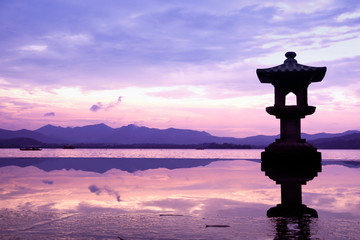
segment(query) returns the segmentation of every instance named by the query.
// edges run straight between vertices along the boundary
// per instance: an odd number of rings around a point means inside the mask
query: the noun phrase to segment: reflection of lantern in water
[[[280,139],[278,139],[267,147],[261,156],[262,163],[261,168],[267,176],[281,185],[281,204],[268,210],[267,214],[269,217],[284,216],[297,216],[310,215],[317,218],[317,213],[314,209],[308,208],[302,204],[302,200],[301,185],[305,185],[307,181],[312,180],[321,170],[321,153],[314,147],[301,138],[300,119],[315,112],[315,107],[308,106],[307,95],[307,88],[313,82],[320,82],[323,78],[326,72],[326,67],[312,67],[298,64],[295,59],[296,53],[288,51],[285,55],[287,58],[282,65],[265,69],[257,69],[257,74],[261,83],[271,83],[275,89],[275,106],[267,107],[266,111],[280,119]],[[286,105],[286,96],[293,93],[296,97],[296,105]]]

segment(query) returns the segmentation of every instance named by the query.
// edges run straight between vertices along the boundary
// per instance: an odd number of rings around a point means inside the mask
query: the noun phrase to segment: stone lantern
[[[270,68],[262,69],[257,69],[257,75],[261,83],[271,83],[275,89],[275,101],[274,106],[265,108],[268,113],[277,117],[280,121],[280,138],[265,148],[265,151],[261,153],[261,170],[271,179],[281,186],[281,204],[268,210],[267,214],[269,217],[288,216],[300,216],[309,215],[313,217],[317,217],[317,211],[302,204],[302,194],[301,185],[305,185],[307,181],[312,180],[321,170],[321,153],[304,139],[301,139],[301,118],[315,113],[315,106],[308,106],[307,88],[313,82],[320,82],[323,78],[326,72],[326,67],[312,67],[299,64],[295,61],[296,52],[287,52],[285,55],[287,59],[281,65]],[[296,105],[286,105],[286,96],[292,93],[296,95]]]

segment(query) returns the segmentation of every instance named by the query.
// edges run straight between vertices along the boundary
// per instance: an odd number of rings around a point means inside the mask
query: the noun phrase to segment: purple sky
[[[0,98],[0,128],[16,130],[22,128],[35,129],[47,124],[63,126],[80,126],[102,122],[112,127],[135,124],[159,128],[188,128],[206,131],[214,135],[240,137],[257,134],[275,134],[279,132],[279,121],[265,112],[265,107],[273,104],[273,86],[259,83],[254,70],[283,64],[285,51],[296,51],[299,64],[315,66],[325,66],[329,69],[322,83],[313,83],[309,89],[309,104],[317,107],[316,113],[303,120],[303,131],[308,133],[323,132],[339,132],[351,129],[360,129],[360,73],[358,65],[360,58],[360,3],[356,1],[319,1],[231,1],[209,0],[205,1],[143,0],[88,0],[84,1],[62,0],[1,0],[0,5]]]

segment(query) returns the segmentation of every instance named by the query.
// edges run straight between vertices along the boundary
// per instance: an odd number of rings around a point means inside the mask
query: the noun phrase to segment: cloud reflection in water
[[[38,206],[55,203],[54,207],[60,209],[75,209],[81,204],[97,207],[111,208],[115,207],[127,210],[150,210],[182,212],[189,214],[194,212],[205,211],[205,200],[214,199],[225,199],[232,202],[233,207],[236,208],[235,203],[245,204],[273,205],[279,201],[279,187],[263,176],[263,173],[259,171],[259,163],[241,160],[232,160],[230,161],[215,161],[206,166],[200,166],[192,168],[176,168],[171,170],[166,168],[149,169],[132,173],[116,169],[112,169],[104,173],[87,172],[78,170],[55,170],[47,172],[31,166],[25,168],[10,166],[0,168],[2,193],[0,198],[3,203],[2,206],[20,206],[29,202]],[[348,212],[359,215],[359,211],[353,211],[354,207],[360,203],[360,197],[358,193],[359,185],[352,180],[359,177],[359,169],[348,168],[336,165],[324,166],[323,173],[317,178],[304,187],[304,202],[317,209],[335,212]],[[218,210],[226,206],[219,203]],[[93,193],[100,197],[94,197]]]
[[[170,230],[176,227],[170,224],[184,224],[177,228],[187,227],[197,232],[206,231],[201,229],[194,230],[195,224],[229,224],[231,228],[250,233],[249,240],[252,233],[265,234],[255,227],[267,227],[272,230],[267,231],[272,238],[278,234],[273,232],[279,224],[275,223],[275,228],[266,220],[265,213],[268,208],[279,202],[280,195],[279,187],[263,175],[259,168],[261,164],[251,161],[240,160],[218,161],[190,168],[177,168],[169,169],[164,167],[133,172],[129,172],[117,169],[112,169],[102,173],[79,170],[53,170],[48,172],[33,166],[22,167],[14,166],[7,166],[0,168],[0,203],[2,214],[16,220],[11,211],[28,211],[29,217],[36,215],[33,211],[38,212],[38,216],[53,214],[53,219],[60,219],[57,224],[69,224],[65,221],[74,221],[82,216],[83,221],[95,221],[91,217],[93,213],[99,218],[105,218],[108,222],[115,221],[110,217],[115,217],[119,221],[113,224],[130,227],[131,218],[151,225],[168,226]],[[304,202],[309,206],[317,209],[321,220],[323,216],[345,216],[360,217],[360,197],[359,193],[360,185],[359,177],[360,169],[334,165],[327,165],[316,179],[304,186]],[[168,217],[160,218],[160,214],[177,214],[183,217]],[[227,236],[236,237],[234,230],[228,230]],[[221,231],[214,229],[207,229],[206,235],[212,231]],[[103,230],[111,227],[101,225]],[[318,223],[309,223],[311,226]]]
[[[105,192],[109,194],[109,195],[113,195],[115,196],[117,201],[119,202],[121,201],[120,199],[120,195],[115,191],[105,186],[100,188],[95,185],[90,185],[88,188],[90,191],[91,192],[95,193],[96,195],[100,195],[101,192]]]

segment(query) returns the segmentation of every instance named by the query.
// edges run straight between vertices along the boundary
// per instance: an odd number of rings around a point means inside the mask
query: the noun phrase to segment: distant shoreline
[[[35,146],[43,149],[102,149],[195,149],[199,150],[208,149],[261,149],[261,147],[256,147],[248,145],[242,145],[225,143],[221,144],[217,143],[189,144],[100,144],[95,144],[97,143],[91,144],[88,143],[84,144],[74,144],[70,145],[54,144],[46,144],[40,143]],[[1,144],[0,148],[17,148],[26,147],[25,145],[13,144]],[[30,146],[32,147],[36,145]]]

